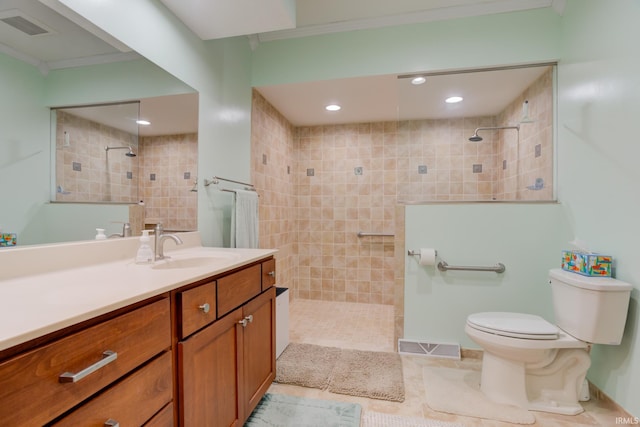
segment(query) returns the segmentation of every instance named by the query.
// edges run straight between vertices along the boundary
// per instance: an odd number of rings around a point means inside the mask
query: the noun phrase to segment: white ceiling
[[[160,0],[202,40],[241,35],[248,35],[254,48],[259,48],[259,43],[279,39],[350,30],[456,18],[539,8],[552,8],[558,13],[563,13],[564,0],[295,0]],[[411,117],[408,105],[432,104],[427,99],[432,96],[439,100],[446,93],[456,91],[462,94],[470,107],[474,99],[477,105],[489,106],[489,101],[507,93],[507,86],[520,87],[532,78],[528,73],[522,81],[500,79],[500,85],[486,82],[488,73],[483,73],[480,85],[471,85],[470,75],[459,75],[448,78],[432,77],[423,87],[407,92],[394,75],[258,88],[262,94],[294,124],[313,124],[383,120],[391,115],[398,117],[398,102],[403,102],[399,117]],[[29,36],[0,21],[0,51],[36,66],[45,74],[52,69],[62,68],[138,58],[136,53],[55,0],[0,0],[0,19],[18,14],[49,30],[48,34]],[[329,99],[340,100],[344,107],[340,114],[329,115],[321,108]],[[452,111],[444,109],[439,101],[433,103],[430,114],[443,114]],[[404,99],[409,93],[421,93],[419,101]],[[472,92],[487,87],[495,88],[490,94]],[[160,111],[169,107],[159,106]]]
[[[427,82],[419,86],[411,85],[411,78],[399,78],[395,75],[386,75],[258,87],[258,91],[282,114],[295,126],[305,126],[382,121],[492,116],[501,112],[549,67],[541,66],[500,70],[493,70],[426,76]],[[464,98],[462,102],[455,104],[448,104],[443,101],[450,96],[460,96]],[[337,112],[325,111],[324,106],[334,103],[341,105],[342,109]]]

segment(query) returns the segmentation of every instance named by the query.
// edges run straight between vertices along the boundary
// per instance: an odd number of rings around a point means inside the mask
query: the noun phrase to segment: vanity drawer
[[[22,354],[0,364],[0,416],[3,426],[24,426],[41,425],[55,418],[169,347],[171,343],[170,312],[169,298],[155,302]],[[75,373],[75,381],[70,377]]]
[[[109,425],[132,426],[140,426],[149,420],[172,399],[172,375],[171,352],[166,352],[148,364],[81,406],[57,422],[53,426],[105,426]]]
[[[263,291],[270,287],[275,285],[276,281],[276,261],[272,258],[262,263],[262,289]]]
[[[181,338],[183,339],[189,335],[216,320],[216,282],[214,281],[180,293]]]
[[[221,317],[261,293],[261,265],[257,264],[218,279],[217,297],[218,317]]]

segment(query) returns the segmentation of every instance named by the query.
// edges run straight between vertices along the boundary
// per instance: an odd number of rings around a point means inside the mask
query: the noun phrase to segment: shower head
[[[108,150],[119,149],[127,149],[129,150],[125,155],[129,157],[136,157],[136,155],[133,151],[131,146],[126,146],[112,147],[106,146],[105,149],[106,152],[110,151]]]
[[[478,135],[478,131],[485,130],[494,130],[511,129],[515,129],[519,131],[519,125],[514,125],[516,126],[511,126],[489,127],[482,127],[476,128],[476,129],[473,136],[469,138],[469,141],[476,142],[482,141],[484,139]]]

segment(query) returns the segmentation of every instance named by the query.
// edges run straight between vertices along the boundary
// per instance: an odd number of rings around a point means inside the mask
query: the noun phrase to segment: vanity
[[[11,249],[0,253],[0,264],[13,267],[0,281],[0,416],[5,426],[155,426],[242,425],[267,390],[275,376],[275,250],[206,248],[201,246],[198,232],[180,234],[185,245],[166,244],[167,259],[146,266],[133,263],[138,238],[130,238]]]

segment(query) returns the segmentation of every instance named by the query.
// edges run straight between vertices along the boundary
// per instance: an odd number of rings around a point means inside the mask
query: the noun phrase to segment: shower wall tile
[[[126,150],[105,151],[105,147],[131,146],[137,151],[137,139],[135,135],[110,127],[58,110],[56,116],[56,186],[63,191],[56,193],[56,201],[77,202],[109,202],[136,203],[138,196],[138,159],[125,156]],[[65,131],[69,136],[69,144],[65,147]],[[74,164],[81,165],[80,170],[74,170]],[[127,172],[132,172],[132,179],[127,179]]]
[[[533,191],[521,189],[523,181],[533,183],[540,175],[551,185],[553,168],[550,109],[530,109],[530,116],[537,118],[535,128],[521,130],[520,145],[515,131],[484,131],[482,143],[467,140],[478,127],[501,126],[520,117],[522,100],[551,105],[551,76],[545,74],[499,116],[438,120],[418,120],[321,126],[293,127],[255,90],[253,96],[252,127],[252,178],[261,195],[260,241],[262,247],[278,247],[278,282],[293,289],[292,297],[340,301],[391,304],[397,306],[402,303],[402,273],[404,255],[398,252],[403,246],[403,218],[398,218],[399,206],[406,202],[550,199],[551,190]],[[395,234],[397,237],[357,237],[358,231]],[[280,164],[264,166],[261,162],[263,152]],[[541,157],[535,157],[534,146],[541,144]],[[474,173],[473,165],[482,165],[482,171]],[[396,328],[400,331],[402,319],[396,320]],[[418,173],[424,165],[428,173]],[[362,175],[353,172],[361,166]],[[502,170],[503,159],[508,167]],[[291,174],[285,174],[288,165]]]
[[[186,134],[140,137],[139,156],[141,160],[140,198],[145,204],[145,223],[149,224],[162,223],[164,228],[168,230],[197,230],[197,193],[192,191],[197,174],[198,151],[197,147],[198,135],[194,133]],[[186,171],[190,176],[189,180],[184,178]],[[151,174],[155,174],[155,181],[149,178]]]

